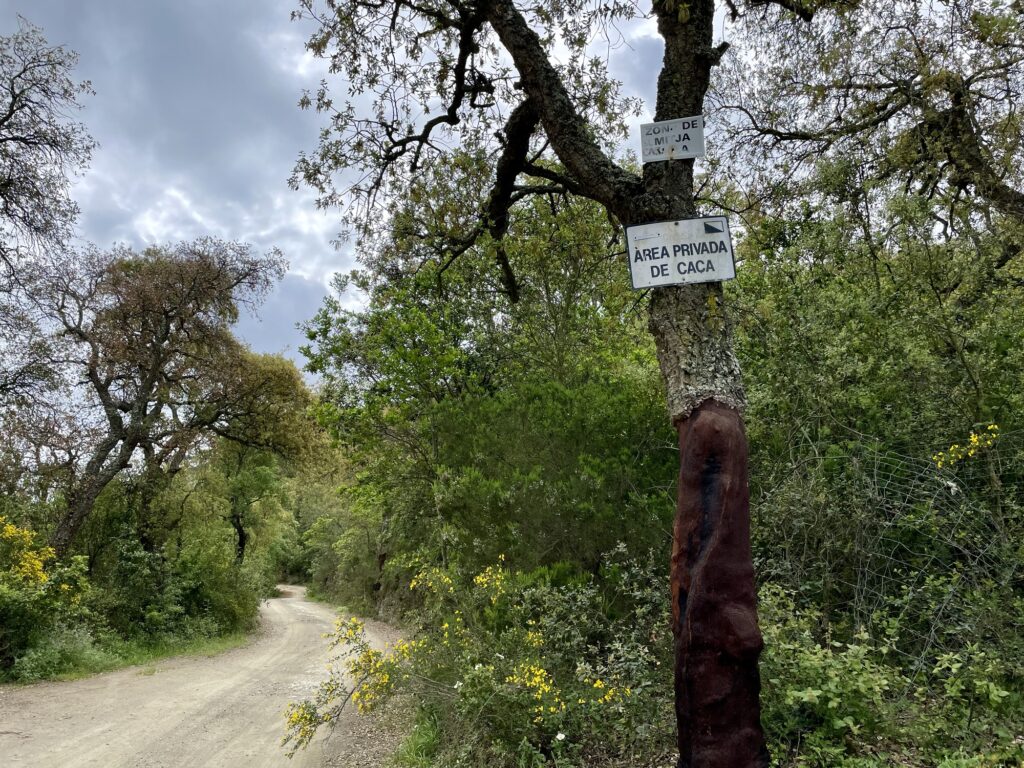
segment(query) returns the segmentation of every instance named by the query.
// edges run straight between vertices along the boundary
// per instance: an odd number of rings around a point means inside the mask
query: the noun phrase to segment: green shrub
[[[859,632],[847,641],[819,635],[823,627],[820,614],[812,610],[798,608],[793,598],[779,588],[767,587],[760,592],[760,615],[766,644],[761,664],[763,694],[762,719],[774,754],[779,757],[801,752],[809,765],[830,766],[857,755],[856,745],[877,743],[894,737],[894,710],[890,701],[910,681],[885,661],[889,648],[875,645],[866,633]]]
[[[672,653],[664,570],[657,556],[635,561],[618,552],[607,558],[596,577],[562,565],[519,573],[502,559],[476,574],[423,565],[408,586],[421,602],[414,635],[383,651],[370,647],[359,619],[340,622],[332,641],[339,654],[333,675],[314,698],[290,709],[288,738],[296,747],[305,744],[347,704],[369,713],[401,693],[412,694],[419,708],[418,725],[401,753],[406,765],[452,768],[486,765],[504,768],[555,766],[566,768],[663,764],[674,748]],[[776,766],[790,768],[932,768],[936,766],[1019,766],[1024,719],[1013,665],[1002,661],[993,650],[975,646],[958,653],[910,658],[898,651],[899,615],[876,618],[880,633],[824,622],[821,610],[770,584],[761,590],[760,613],[767,648],[762,658],[762,719]]]
[[[88,590],[84,558],[74,558],[64,563],[54,563],[53,549],[35,544],[35,534],[31,529],[17,526],[0,515],[0,672],[10,668],[25,651],[42,638],[60,621],[71,621],[82,613],[82,599]]]
[[[517,573],[502,560],[474,575],[432,567],[422,568],[409,586],[423,601],[418,634],[383,653],[370,647],[358,619],[341,622],[332,642],[342,652],[335,676],[322,687],[316,699],[291,708],[288,737],[298,745],[306,744],[320,725],[331,722],[348,700],[364,713],[379,707],[399,691],[411,691],[435,720],[437,749],[433,764],[449,766],[503,766],[542,765],[555,755],[562,767],[621,764],[629,756],[659,753],[672,741],[670,648],[664,578],[654,558],[641,562],[627,560],[616,552],[595,579],[563,566]],[[351,687],[344,684],[343,674],[356,681]]]
[[[179,551],[148,551],[127,531],[111,544],[112,557],[105,563],[96,580],[98,586],[89,602],[92,611],[122,638],[143,643],[169,643],[249,629],[255,622],[261,597],[272,589],[272,581],[263,571],[263,564],[257,557],[241,566],[236,563],[229,541],[198,539],[186,543]]]
[[[826,624],[819,609],[799,605],[791,593],[770,585],[760,592],[760,616],[766,644],[761,663],[762,685],[762,719],[773,755],[778,766],[814,766],[818,768],[882,768],[886,766],[1020,766],[1024,722],[1019,705],[1020,696],[1007,689],[1011,684],[1007,665],[992,652],[970,644],[963,651],[911,658],[897,652],[899,617],[877,621],[889,631],[882,639],[872,637],[864,628],[850,632]]]
[[[116,667],[122,662],[116,653],[99,645],[88,627],[81,625],[69,626],[61,625],[51,629],[38,643],[18,658],[13,667],[11,677],[17,681],[28,682],[56,677],[69,674],[86,674],[99,672]]]

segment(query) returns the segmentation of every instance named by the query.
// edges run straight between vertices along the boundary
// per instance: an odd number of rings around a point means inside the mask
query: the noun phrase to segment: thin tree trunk
[[[243,520],[241,515],[231,515],[231,522],[236,534],[236,564],[241,565],[244,561],[248,540],[248,534],[245,529]]]

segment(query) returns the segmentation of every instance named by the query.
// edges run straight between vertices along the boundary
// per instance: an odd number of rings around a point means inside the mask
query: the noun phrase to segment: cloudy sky
[[[244,318],[239,331],[254,349],[296,355],[302,340],[294,324],[311,316],[321,302],[331,273],[352,268],[352,254],[334,249],[331,242],[338,229],[337,216],[316,212],[311,193],[290,191],[286,181],[299,150],[315,146],[318,118],[295,107],[302,89],[316,84],[321,74],[318,64],[303,54],[303,29],[289,21],[290,4],[277,0],[0,0],[0,34],[15,31],[19,14],[41,28],[49,43],[63,45],[79,54],[78,76],[91,82],[96,95],[85,98],[81,118],[99,145],[89,169],[75,186],[74,195],[81,209],[80,237],[104,248],[116,242],[136,245],[173,242],[206,234],[249,242],[260,250],[281,247],[291,264],[290,272],[255,318]]]
[[[287,0],[0,0],[0,35],[15,31],[19,14],[41,28],[48,41],[76,51],[80,57],[77,75],[91,81],[96,94],[86,98],[81,118],[99,144],[90,169],[77,183],[73,193],[81,208],[80,236],[101,247],[174,242],[206,234],[247,242],[262,250],[278,246],[290,260],[291,271],[255,317],[244,319],[238,331],[258,351],[283,352],[297,358],[302,339],[294,325],[312,316],[320,303],[331,275],[354,267],[351,251],[331,245],[339,229],[337,214],[316,211],[311,192],[290,190],[286,182],[299,151],[315,147],[319,124],[318,117],[295,106],[303,89],[316,87],[324,67],[305,53],[303,45],[308,29],[288,20],[294,4]],[[660,42],[642,34],[615,54],[616,74],[647,97],[659,65]]]

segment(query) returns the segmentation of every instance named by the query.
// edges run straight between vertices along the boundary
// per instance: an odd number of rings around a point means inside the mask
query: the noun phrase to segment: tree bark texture
[[[49,544],[54,550],[58,558],[62,558],[68,553],[75,538],[90,514],[99,495],[118,473],[128,466],[137,441],[125,440],[114,451],[121,436],[113,435],[104,440],[97,448],[68,493],[67,500],[67,508],[51,536]]]
[[[734,353],[730,329],[722,300],[721,283],[703,283],[655,289],[652,293],[649,311],[649,329],[655,339],[660,368],[665,385],[669,416],[674,423],[689,416],[702,402],[712,399],[739,411],[745,406],[740,367]]]
[[[758,658],[763,644],[757,621],[753,568],[751,559],[746,435],[738,409],[707,399],[678,423],[680,458],[678,510],[674,528],[671,570],[672,611],[675,646],[675,687],[679,753],[678,768],[767,768],[769,759],[760,722]]]
[[[73,494],[68,498],[66,511],[58,523],[50,539],[49,544],[53,549],[58,558],[63,558],[68,552],[78,532],[91,512],[99,491],[91,487],[86,487]]]
[[[763,768],[770,764],[760,720],[758,659],[762,646],[756,611],[756,595],[750,543],[750,531],[747,441],[741,414],[745,401],[739,365],[734,353],[729,324],[723,310],[720,283],[661,288],[652,293],[649,322],[666,387],[669,412],[679,436],[680,469],[670,577],[675,658],[675,686],[679,755],[678,768]]]

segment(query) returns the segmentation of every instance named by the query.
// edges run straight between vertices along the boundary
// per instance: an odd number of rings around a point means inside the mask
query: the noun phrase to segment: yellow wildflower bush
[[[284,743],[294,740],[296,747],[305,745],[312,739],[320,725],[328,721],[327,715],[321,715],[312,702],[305,701],[297,703],[290,704],[285,713],[288,733]],[[295,747],[288,753],[293,755]]]
[[[372,646],[367,636],[365,622],[355,616],[346,619],[340,618],[335,622],[335,632],[329,635],[331,649],[337,651],[337,655],[328,666],[329,678],[319,686],[314,699],[292,703],[285,709],[286,731],[282,743],[289,746],[289,755],[306,746],[315,735],[319,727],[332,722],[351,701],[361,715],[371,712],[389,699],[396,687],[407,678],[409,662],[421,645],[420,641],[403,639],[379,649]]]
[[[498,564],[489,566],[482,572],[475,576],[473,582],[476,587],[486,593],[492,604],[496,604],[501,597],[505,594],[508,588],[508,573],[503,567],[505,556],[500,554]]]
[[[449,595],[454,594],[454,583],[450,576],[442,569],[435,567],[429,567],[423,569],[412,578],[409,586],[410,590],[426,590],[436,595]]]
[[[999,436],[999,428],[997,424],[990,424],[985,429],[978,432],[972,431],[964,444],[954,443],[947,449],[934,454],[932,458],[938,469],[947,468],[965,460],[973,457],[994,446]]]
[[[591,576],[556,568],[519,573],[502,558],[480,571],[419,567],[409,586],[420,601],[415,637],[385,648],[373,647],[366,641],[365,627],[359,619],[340,620],[330,641],[340,652],[329,679],[313,699],[289,708],[286,740],[295,749],[308,743],[317,729],[350,703],[360,714],[373,711],[405,692],[444,735],[446,755],[437,765],[535,765],[539,755],[558,755],[558,766],[579,768],[602,756],[629,754],[639,742],[658,742],[672,733],[671,708],[664,704],[665,634],[652,639],[652,627],[667,626],[663,596],[648,570],[633,562],[620,564],[603,591]],[[614,620],[593,609],[609,599],[624,607]]]
[[[84,562],[74,559],[66,563],[56,563],[54,549],[36,543],[36,533],[29,528],[20,526],[0,514],[0,669],[8,667],[56,622],[80,610],[81,599],[87,587]]]
[[[35,534],[31,529],[19,527],[8,521],[6,517],[0,516],[0,577],[6,581],[21,581],[32,584],[43,584],[49,579],[44,565],[56,555],[51,547],[37,547],[34,542]]]
[[[589,697],[577,699],[579,704],[589,704],[605,705],[624,700],[632,695],[632,690],[620,682],[606,683],[603,679],[599,678],[592,680],[585,678],[583,682],[592,689]]]
[[[534,662],[516,664],[511,674],[505,678],[505,682],[524,691],[531,698],[530,711],[532,715],[532,722],[539,724],[543,722],[545,718],[564,712],[566,707],[559,690],[555,686],[551,673],[542,666]]]

